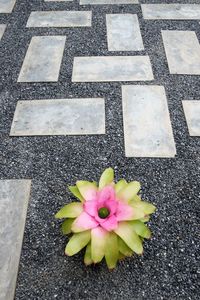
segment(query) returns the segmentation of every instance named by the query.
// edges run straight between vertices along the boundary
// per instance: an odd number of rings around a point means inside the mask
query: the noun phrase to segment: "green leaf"
[[[118,181],[115,185],[115,192],[118,194],[120,190],[121,190],[128,184],[126,180],[122,179]]]
[[[111,168],[107,168],[102,174],[100,178],[99,185],[99,189],[101,189],[108,185],[112,183],[114,179],[114,170]]]
[[[127,222],[121,222],[120,224],[119,222],[118,228],[115,230],[114,230],[119,237],[126,243],[128,247],[136,253],[138,254],[142,254],[143,252],[143,248],[142,243],[140,239],[133,229],[131,225]]]
[[[133,252],[127,245],[119,236],[118,239],[119,250],[124,256],[128,256],[129,257],[133,255]]]
[[[138,202],[140,201],[136,202],[133,203],[132,201],[130,205],[134,208],[134,207],[138,209],[139,209],[144,212],[145,215],[148,215],[153,213],[156,209],[156,208],[153,204],[143,201]]]
[[[141,196],[139,195],[135,195],[131,201],[136,202],[140,202],[141,200]]]
[[[118,239],[117,235],[113,232],[110,232],[107,237],[106,242],[105,253],[105,257],[106,263],[109,269],[111,269],[115,268],[118,260],[119,251],[118,246]]]
[[[102,228],[100,226],[91,230],[91,248],[92,260],[96,263],[100,262],[103,258],[105,254],[106,241],[107,235],[107,231],[106,231]]]
[[[65,254],[69,256],[72,256],[77,253],[86,246],[89,242],[91,238],[91,232],[90,230],[82,232],[73,234],[73,235],[70,239],[67,245],[66,246],[65,250]]]
[[[149,229],[143,222],[139,221],[132,221],[130,222],[134,230],[138,235],[147,239],[149,239],[151,236],[151,231]]]
[[[68,187],[72,194],[82,202],[84,201],[84,199],[80,193],[78,187],[76,186],[70,186]]]
[[[87,264],[87,266],[92,264],[93,263],[91,255],[91,243],[89,243],[86,248],[85,254],[84,257],[84,262],[86,266]]]
[[[141,222],[145,223],[149,221],[150,217],[151,216],[147,215],[145,217],[140,219]]]
[[[128,203],[128,202],[134,198],[139,191],[141,187],[139,182],[138,181],[134,181],[129,183],[126,186],[120,190],[117,196],[122,200]]]
[[[92,200],[96,197],[97,187],[95,183],[96,182],[82,181],[77,181],[76,184],[79,190],[79,191],[84,199],[85,200]]]
[[[61,226],[62,232],[64,235],[67,234],[71,233],[71,226],[74,221],[74,218],[70,218],[72,219],[67,219],[63,222]]]
[[[66,218],[75,218],[79,216],[83,210],[83,205],[81,203],[75,202],[73,202],[71,203],[67,205],[66,205],[62,208],[56,213],[55,218],[59,219]]]
[[[137,220],[145,217],[145,214],[142,209],[141,209],[134,205],[130,204],[129,204],[133,209],[133,213],[134,211],[133,215],[132,220]]]
[[[120,252],[119,252],[118,256],[118,260],[122,260],[126,258],[126,256]]]

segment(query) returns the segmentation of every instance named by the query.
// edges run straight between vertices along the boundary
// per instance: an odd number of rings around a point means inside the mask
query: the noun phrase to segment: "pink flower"
[[[142,201],[138,193],[140,189],[140,183],[136,181],[128,183],[123,179],[114,184],[114,172],[111,168],[107,168],[102,174],[98,184],[94,182],[82,181],[77,181],[75,186],[69,187],[71,191],[81,202],[73,202],[64,206],[56,215],[56,218],[65,219],[62,225],[62,230],[64,234],[73,233],[65,249],[65,253],[70,256],[76,254],[86,246],[84,261],[86,265],[99,262],[105,257],[106,263],[110,269],[115,267],[118,260],[123,257],[132,255],[133,253],[142,254],[143,250],[142,241],[143,238],[150,238],[151,232],[144,223],[148,220],[150,214],[154,212],[155,208],[152,204]]]
[[[96,191],[96,195],[93,198],[93,200],[87,200],[86,198],[83,207],[83,211],[73,224],[72,229],[75,232],[80,232],[86,230],[95,228],[99,226],[108,231],[112,231],[116,229],[119,221],[129,220],[133,219],[134,212],[132,207],[124,203],[116,198],[114,187],[110,185],[105,187],[100,191]]]

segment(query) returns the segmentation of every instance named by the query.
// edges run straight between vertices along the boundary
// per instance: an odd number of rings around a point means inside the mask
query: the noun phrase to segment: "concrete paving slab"
[[[30,196],[31,180],[11,180],[0,180],[0,271],[0,300],[13,300],[14,296],[20,256],[23,237],[28,204],[29,198]]]
[[[164,4],[141,4],[142,11],[144,19],[151,19],[180,20],[185,20],[200,19],[200,5],[198,4],[179,4],[175,3],[167,4],[162,3]]]
[[[92,16],[92,12],[90,11],[35,11],[33,12],[32,12],[28,20],[26,27],[86,27],[91,26]]]
[[[189,132],[190,136],[200,136],[200,100],[183,100],[182,102],[185,115]]]
[[[176,153],[175,145],[172,130],[166,97],[164,87],[151,85],[147,86],[132,85],[122,86],[123,119],[124,126],[125,146],[126,157],[174,157]]]
[[[104,5],[109,4],[107,5],[122,4],[139,4],[139,1],[137,0],[80,0],[80,5],[86,5],[88,4],[93,5],[97,5],[101,4]]]
[[[137,51],[144,50],[144,47],[140,30],[139,23],[137,15],[133,14],[107,14],[106,16],[107,32],[108,50],[111,51]]]
[[[171,74],[179,74],[196,75],[200,75],[200,46],[195,31],[188,31],[166,30],[162,30],[162,36],[166,54],[169,68]]]
[[[0,0],[0,13],[11,13],[13,9],[16,2],[16,0]]]
[[[0,24],[0,40],[1,40],[5,31],[6,27],[6,25],[4,24]]]
[[[70,2],[74,0],[72,0],[43,0],[46,2]]]
[[[85,98],[83,99],[75,99],[41,100],[19,101],[17,105],[10,133],[11,136],[27,136],[50,135],[74,135],[105,134],[105,106],[103,98]]]
[[[153,80],[153,75],[150,61],[148,56],[100,56],[96,57],[75,57],[74,59],[72,79],[73,82],[104,82],[111,81],[109,82],[118,81],[148,81]]]
[[[59,74],[66,38],[65,36],[36,36],[32,38],[32,39],[27,52],[19,75],[18,82],[53,82],[58,81]]]

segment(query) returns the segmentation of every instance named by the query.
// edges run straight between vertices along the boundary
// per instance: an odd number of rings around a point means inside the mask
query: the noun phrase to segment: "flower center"
[[[106,207],[103,207],[99,209],[98,212],[98,216],[103,219],[107,218],[109,216],[110,212]]]

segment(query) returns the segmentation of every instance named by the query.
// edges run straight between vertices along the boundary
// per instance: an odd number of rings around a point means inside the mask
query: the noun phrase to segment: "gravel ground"
[[[200,76],[169,75],[165,53],[160,33],[161,29],[194,30],[200,41],[200,26],[198,21],[145,21],[142,17],[140,5],[79,6],[77,1],[70,3],[55,3],[32,0],[18,0],[12,15],[0,15],[0,23],[7,23],[8,27],[0,44],[1,61],[0,68],[0,158],[1,162],[0,179],[32,178],[32,195],[28,212],[16,291],[16,300],[57,299],[61,300],[72,299],[124,300],[157,299],[199,299],[200,289],[197,277],[200,272],[199,263],[200,254],[199,239],[199,220],[198,216],[200,196],[200,161],[199,157],[200,139],[189,136],[181,102],[184,99],[200,99]],[[138,13],[145,47],[145,51],[130,53],[127,55],[137,55],[149,54],[152,63],[155,80],[153,84],[165,85],[177,150],[176,159],[125,158],[124,148],[121,97],[121,83],[71,83],[73,56],[112,55],[125,55],[120,52],[107,52],[105,17],[106,13]],[[54,220],[54,214],[63,204],[70,202],[72,198],[66,188],[66,184],[72,184],[78,179],[97,180],[99,175],[108,166],[115,168],[117,180],[123,177],[141,181],[143,197],[154,203],[158,209],[149,224],[153,233],[153,238],[145,243],[145,251],[143,257],[136,256],[120,263],[115,271],[109,272],[104,264],[86,268],[83,263],[81,254],[71,258],[64,256],[64,248],[68,238],[61,236],[58,222]],[[106,102],[106,126],[107,134],[103,136],[8,137],[17,100],[30,99],[69,98],[71,97],[104,97]],[[35,35],[67,35],[67,41],[58,83],[17,83],[17,78],[31,38]],[[25,29],[25,26],[31,10],[52,10],[56,9],[77,10],[93,10],[93,28],[56,29],[38,28]],[[165,2],[194,3],[198,1],[160,1],[150,0],[151,3]],[[141,3],[150,3],[146,0]]]

